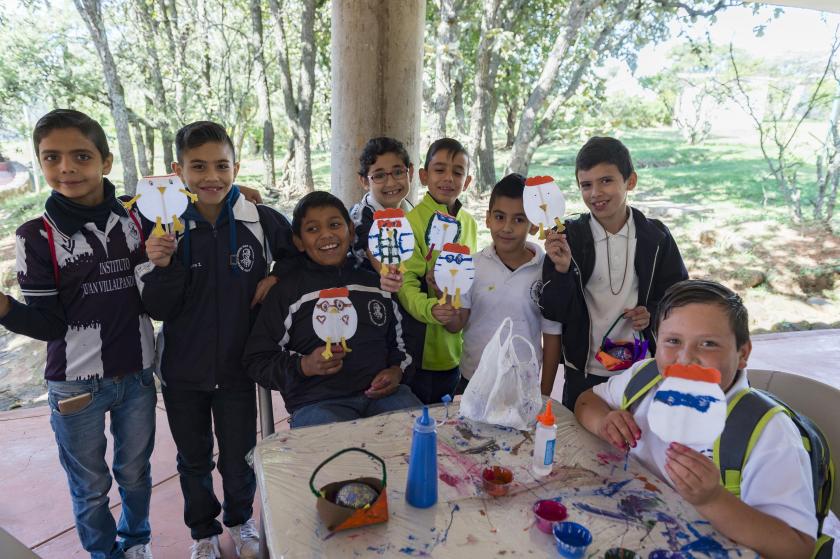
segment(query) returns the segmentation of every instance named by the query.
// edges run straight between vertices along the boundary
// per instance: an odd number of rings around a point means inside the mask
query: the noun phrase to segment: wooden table
[[[631,549],[645,558],[656,549],[682,550],[694,557],[757,557],[753,552],[739,547],[718,533],[669,487],[632,460],[624,471],[624,457],[581,428],[570,412],[557,404],[558,437],[555,468],[550,476],[536,479],[529,470],[533,446],[532,434],[473,422],[457,417],[457,404],[452,404],[448,421],[441,406],[432,409],[438,423],[439,502],[428,510],[409,507],[404,498],[412,427],[418,411],[390,414],[358,421],[305,428],[279,433],[261,442],[254,451],[254,462],[262,498],[267,544],[271,557],[422,556],[472,558],[515,555],[558,557],[552,536],[536,530],[531,509],[538,499],[557,499],[568,508],[569,519],[590,528],[594,539],[585,557],[603,557],[605,551],[616,546]],[[387,465],[387,494],[390,516],[388,523],[330,534],[318,518],[308,479],[318,464],[339,449],[358,445],[382,457]],[[360,453],[346,453],[325,467],[317,476],[316,486],[360,476],[378,476],[378,464]],[[479,480],[484,466],[499,465],[513,469],[515,479],[507,497],[487,497]]]

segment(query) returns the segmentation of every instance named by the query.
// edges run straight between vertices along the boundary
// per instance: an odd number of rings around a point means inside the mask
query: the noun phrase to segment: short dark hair
[[[55,109],[41,117],[35,125],[32,138],[36,154],[40,154],[39,146],[44,137],[54,130],[61,129],[74,128],[78,130],[94,144],[103,159],[107,158],[110,152],[106,135],[101,125],[95,120],[84,113],[70,109]]]
[[[339,198],[328,192],[324,191],[315,191],[306,195],[298,202],[293,211],[292,230],[295,235],[300,236],[303,221],[308,211],[313,208],[326,207],[336,207],[352,232],[354,230],[352,221],[347,209]]]
[[[576,157],[575,168],[576,179],[579,171],[587,171],[599,164],[606,163],[615,165],[626,181],[635,170],[628,148],[619,140],[611,137],[600,137],[596,136],[589,139],[579,151]]]
[[[504,197],[522,200],[525,186],[525,177],[515,172],[504,177],[494,185],[491,194],[488,209],[492,210],[495,202],[498,197]]]
[[[197,121],[186,125],[177,131],[175,139],[176,157],[179,163],[183,163],[182,155],[185,150],[193,149],[211,142],[226,143],[230,148],[235,162],[236,157],[234,144],[224,127],[217,123],[210,121]]]
[[[369,140],[365,145],[359,158],[359,176],[366,178],[370,167],[374,164],[378,157],[387,153],[393,153],[400,158],[407,168],[411,165],[409,154],[402,142],[393,138],[387,137],[377,137]]]
[[[728,315],[730,326],[735,335],[737,347],[741,347],[750,340],[748,312],[740,296],[725,286],[714,281],[696,279],[682,280],[668,288],[659,303],[656,321],[656,331],[673,309],[692,304],[712,304],[717,305],[724,309]]]
[[[431,160],[438,151],[448,151],[454,157],[459,154],[464,154],[466,157],[469,165],[469,155],[465,147],[457,140],[450,138],[442,138],[434,141],[430,146],[427,151],[423,168],[428,170]]]

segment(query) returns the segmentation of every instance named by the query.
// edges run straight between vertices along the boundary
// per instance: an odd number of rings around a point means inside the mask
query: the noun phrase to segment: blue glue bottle
[[[438,491],[436,422],[430,417],[428,407],[424,406],[422,415],[416,419],[413,430],[412,444],[410,453],[406,492],[406,501],[411,505],[418,508],[428,508],[437,502]]]

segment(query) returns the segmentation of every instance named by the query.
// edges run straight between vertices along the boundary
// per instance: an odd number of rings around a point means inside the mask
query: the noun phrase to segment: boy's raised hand
[[[372,381],[370,387],[365,391],[365,395],[369,398],[374,399],[382,398],[391,394],[397,390],[400,384],[402,377],[402,370],[397,365],[380,371]]]
[[[403,285],[403,275],[396,266],[389,265],[389,273],[384,276],[380,276],[380,286],[382,290],[392,293],[397,293]]]
[[[250,308],[253,308],[263,302],[268,293],[275,284],[279,282],[279,278],[273,275],[269,275],[258,282],[253,298],[250,304]]]
[[[636,331],[640,331],[648,327],[650,320],[650,314],[648,310],[645,306],[638,306],[633,308],[624,310],[624,317],[632,321],[632,329]]]
[[[340,344],[333,344],[331,350],[333,355],[329,359],[325,359],[322,354],[326,350],[326,346],[320,346],[316,348],[309,354],[302,357],[300,364],[302,373],[307,377],[316,376],[330,375],[338,373],[342,367],[345,354]]]
[[[433,317],[440,323],[445,326],[454,320],[458,317],[458,310],[453,307],[452,305],[447,303],[448,304],[435,304],[432,308],[431,312]]]
[[[176,249],[177,245],[174,234],[168,234],[160,237],[150,236],[146,241],[146,252],[149,259],[155,266],[163,268],[170,265],[172,256]]]
[[[547,255],[554,265],[557,272],[562,273],[568,273],[571,261],[571,251],[565,234],[550,230],[547,234],[545,242],[545,250]]]
[[[721,495],[721,491],[726,491],[721,482],[719,469],[715,465],[713,461],[704,455],[688,447],[678,443],[672,442],[666,452],[667,456],[665,468],[672,481],[677,492],[687,501],[696,507],[708,504]]]
[[[603,417],[598,427],[598,436],[609,443],[618,450],[625,452],[629,450],[629,447],[635,447],[637,442],[641,436],[641,431],[635,421],[632,414],[625,410],[612,410]]]

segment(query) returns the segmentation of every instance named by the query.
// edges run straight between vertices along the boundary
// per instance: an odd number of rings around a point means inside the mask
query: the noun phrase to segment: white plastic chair
[[[748,369],[748,378],[751,386],[773,393],[792,408],[814,421],[821,429],[829,444],[835,466],[840,470],[840,389],[801,375],[777,371],[754,369]],[[840,483],[835,482],[831,509],[835,515],[840,516]]]

